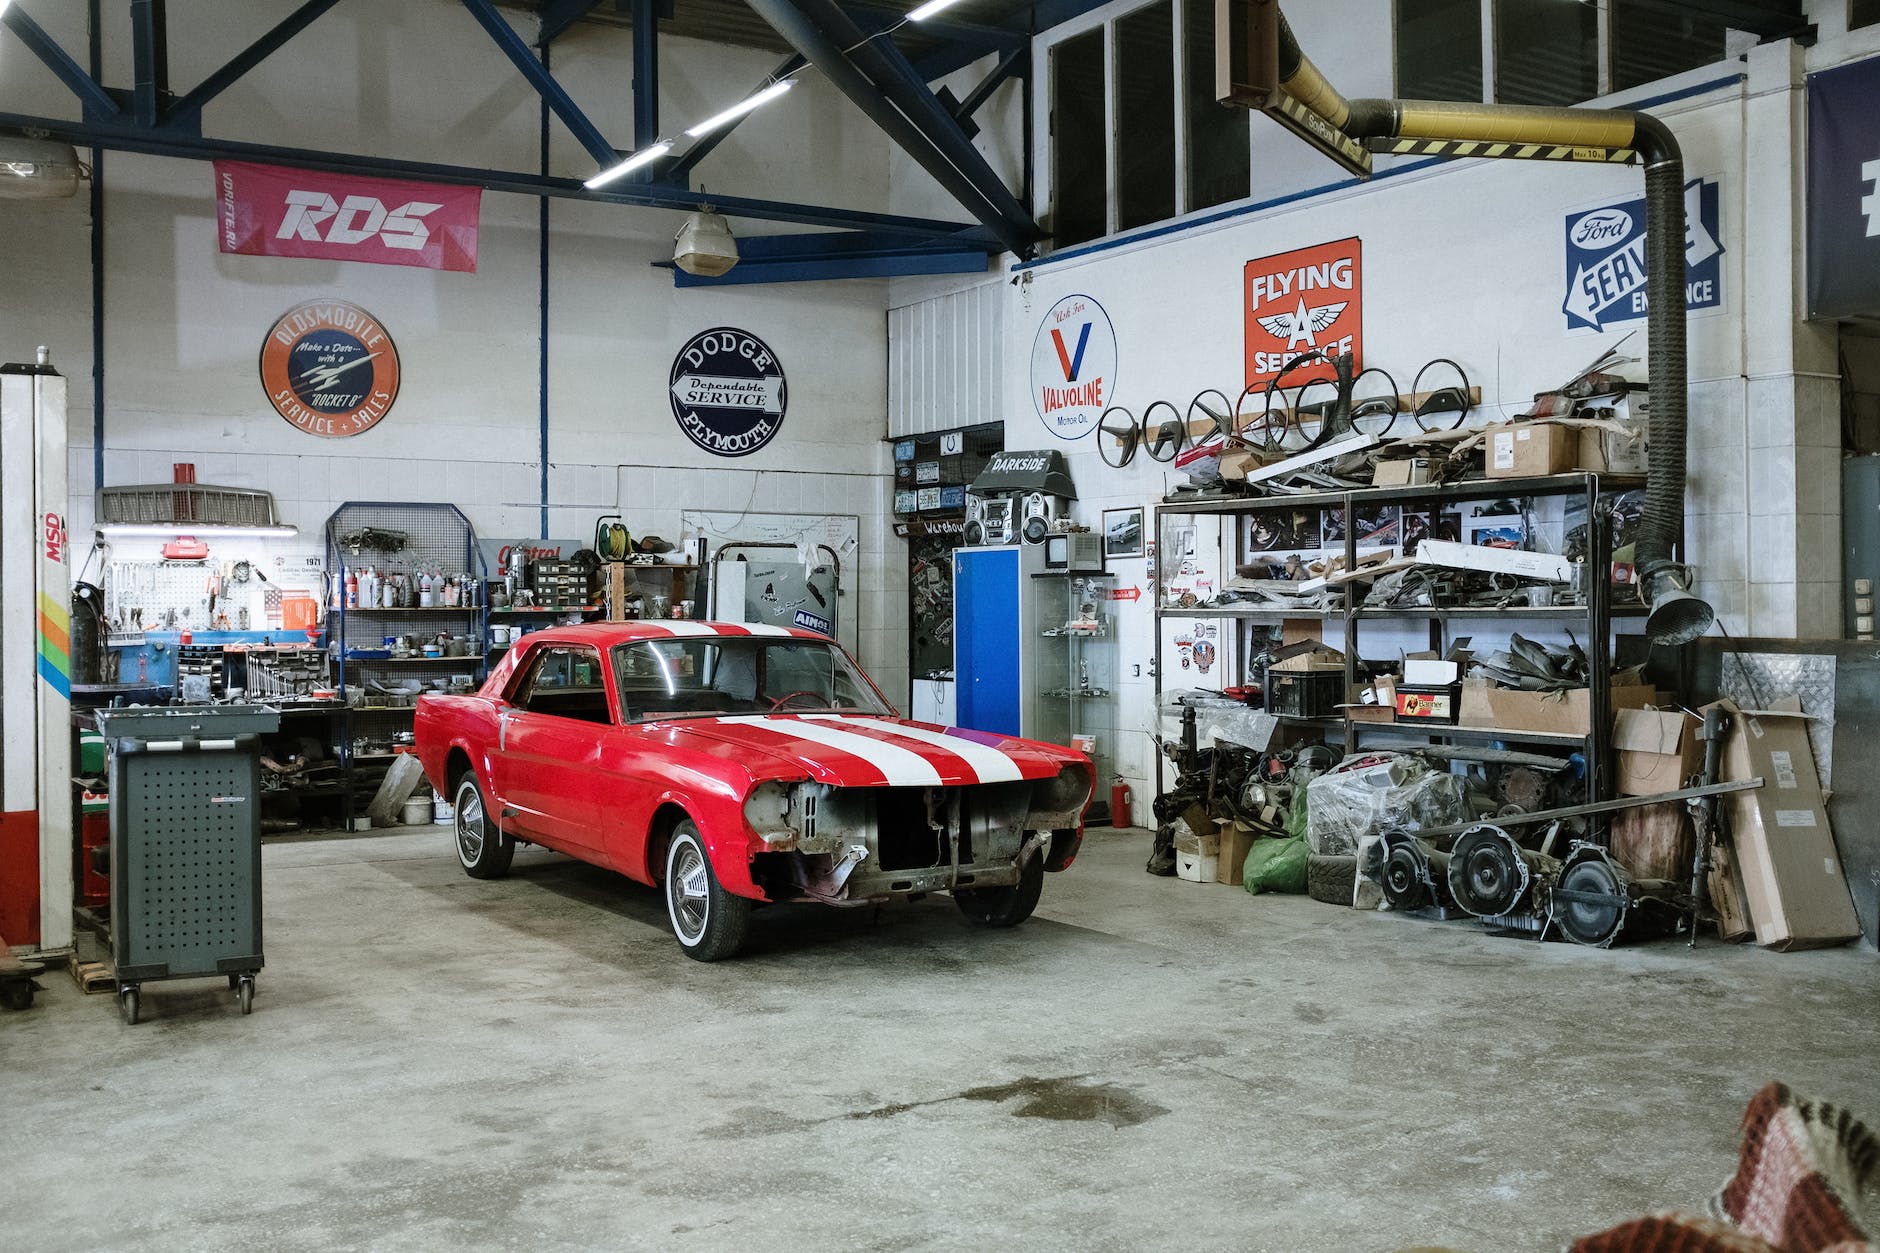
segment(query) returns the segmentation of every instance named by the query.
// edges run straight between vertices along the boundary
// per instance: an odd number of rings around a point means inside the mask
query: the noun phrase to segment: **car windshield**
[[[622,708],[622,721],[628,723],[688,717],[777,713],[837,712],[885,715],[892,712],[844,653],[829,644],[805,639],[721,636],[664,638],[619,645],[613,649],[613,661]]]

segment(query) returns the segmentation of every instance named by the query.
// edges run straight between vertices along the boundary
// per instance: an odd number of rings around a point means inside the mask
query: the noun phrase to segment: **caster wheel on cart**
[[[120,990],[119,997],[121,1015],[127,1025],[135,1025],[139,1020],[140,999],[139,990],[135,987],[127,987]]]
[[[242,1014],[247,1015],[251,1013],[255,984],[251,978],[243,977],[239,982],[237,989],[237,997],[240,1008]]]

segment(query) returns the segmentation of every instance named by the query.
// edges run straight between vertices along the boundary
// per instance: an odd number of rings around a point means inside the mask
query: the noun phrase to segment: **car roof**
[[[828,636],[809,630],[766,625],[687,620],[640,619],[616,622],[597,622],[553,627],[532,633],[525,638],[536,643],[557,641],[584,644],[600,648],[649,639],[728,637],[792,638],[835,644]]]

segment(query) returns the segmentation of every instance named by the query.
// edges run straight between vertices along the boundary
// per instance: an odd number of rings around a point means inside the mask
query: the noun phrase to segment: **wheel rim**
[[[695,842],[686,840],[676,846],[668,870],[666,886],[671,920],[680,940],[689,945],[696,943],[703,935],[709,916],[709,887],[708,872],[703,853]]]
[[[459,791],[455,812],[455,828],[460,857],[465,865],[474,865],[480,857],[485,843],[484,810],[480,794],[473,783],[467,782]]]

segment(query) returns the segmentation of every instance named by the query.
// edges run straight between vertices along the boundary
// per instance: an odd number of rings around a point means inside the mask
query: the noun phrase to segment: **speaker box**
[[[1025,541],[1034,544],[1042,543],[1061,512],[1061,498],[1039,491],[1025,493],[1022,499],[1020,530]]]
[[[967,498],[966,518],[963,530],[963,541],[966,546],[998,546],[1012,543],[1014,539],[1014,500],[1007,496],[981,496],[969,494]]]

